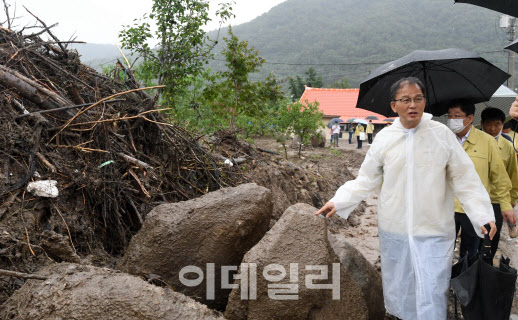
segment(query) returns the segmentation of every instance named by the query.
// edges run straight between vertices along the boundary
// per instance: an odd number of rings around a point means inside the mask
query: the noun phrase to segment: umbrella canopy
[[[396,119],[388,118],[382,121],[391,122],[392,122]]]
[[[332,119],[331,119],[327,125],[328,128],[330,128],[335,124],[339,124],[343,122],[346,122],[339,118],[334,118]]]
[[[518,39],[516,39],[516,40],[512,42],[512,43],[505,47],[505,49],[511,50],[518,53]]]
[[[471,52],[460,49],[446,49],[435,51],[427,51],[417,50],[401,58],[383,65],[372,71],[369,77],[360,84],[360,91],[356,107],[372,111],[388,117],[396,116],[390,106],[391,99],[390,94],[390,87],[399,79],[410,76],[419,78],[425,84],[427,103],[426,111],[438,116],[447,112],[448,103],[456,99],[466,99],[474,103],[488,101],[492,95],[510,75],[501,70],[484,59]]]
[[[347,120],[346,123],[352,123],[357,119],[353,118],[351,118]]]
[[[365,119],[370,120],[379,120],[378,117],[374,116],[368,116],[366,117],[365,118]]]
[[[506,14],[516,17],[518,17],[518,1],[514,0],[455,0],[455,2],[461,3],[465,3],[474,5],[486,8]]]
[[[356,119],[352,122],[363,124],[368,125],[368,122],[366,120],[360,119]]]

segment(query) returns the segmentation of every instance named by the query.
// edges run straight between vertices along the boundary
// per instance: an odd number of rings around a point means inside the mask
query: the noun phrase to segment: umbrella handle
[[[484,235],[484,238],[480,247],[480,257],[492,265],[491,261],[491,242],[492,242],[489,237],[489,234],[491,228],[489,224],[486,224],[485,227],[487,229],[488,233]]]

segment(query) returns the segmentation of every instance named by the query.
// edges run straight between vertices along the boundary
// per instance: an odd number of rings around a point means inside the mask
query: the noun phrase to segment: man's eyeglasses
[[[402,103],[404,105],[408,105],[411,103],[412,99],[407,97],[404,97],[404,98],[392,100],[394,101],[398,101]],[[425,98],[424,96],[418,96],[414,98],[413,99],[414,103],[416,104],[420,104],[424,102]]]

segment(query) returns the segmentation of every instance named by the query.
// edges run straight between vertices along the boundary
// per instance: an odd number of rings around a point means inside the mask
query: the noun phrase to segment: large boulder
[[[48,276],[47,280],[29,280],[0,307],[0,319],[36,320],[43,319],[78,319],[87,320],[110,319],[137,319],[144,320],[169,319],[173,320],[194,319],[204,320],[213,319],[224,319],[221,314],[210,309],[206,306],[170,289],[158,287],[148,283],[140,278],[108,269],[84,265],[63,263],[46,267],[37,274]]]
[[[386,311],[384,306],[384,302],[381,275],[355,247],[346,241],[344,237],[340,235],[334,235],[329,232],[328,238],[332,248],[339,258],[342,264],[349,272],[354,280],[357,282],[361,289],[368,308],[370,320],[384,320]]]
[[[130,274],[143,275],[155,274],[161,276],[164,281],[171,284],[175,290],[181,292],[218,310],[223,310],[226,305],[231,289],[221,288],[222,266],[228,266],[237,269],[245,253],[261,239],[268,229],[272,211],[272,195],[269,190],[252,183],[219,190],[189,201],[161,205],[149,212],[141,229],[132,239],[118,268]],[[204,280],[196,284],[196,279]]]
[[[239,277],[231,294],[225,313],[225,318],[230,320],[261,319],[368,319],[368,310],[360,288],[347,269],[340,265],[340,261],[330,246],[327,236],[326,218],[314,216],[317,209],[307,204],[295,204],[287,209],[279,220],[267,234],[245,256],[241,265]],[[306,283],[311,276],[323,275],[326,279],[309,281],[314,284],[325,285],[335,283],[336,295],[334,300],[332,288],[324,289],[307,288]],[[290,298],[273,295],[274,285],[292,285]],[[327,273],[308,269],[309,266],[327,267]],[[285,277],[281,277],[284,273],[279,266],[285,270]],[[239,279],[250,279],[243,282]]]

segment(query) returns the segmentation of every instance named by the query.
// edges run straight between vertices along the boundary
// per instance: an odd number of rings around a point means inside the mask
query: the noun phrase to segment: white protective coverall
[[[387,312],[402,319],[428,319],[433,320],[446,319],[447,299],[451,270],[455,237],[454,206],[454,195],[458,198],[477,232],[483,237],[479,227],[495,219],[490,199],[475,170],[472,162],[452,132],[444,125],[431,119],[433,115],[424,113],[419,125],[413,129],[405,129],[397,118],[392,125],[380,131],[370,148],[355,180],[348,181],[338,189],[331,201],[342,218],[346,218],[359,203],[370,195],[379,191],[378,204],[378,223],[384,298]]]

